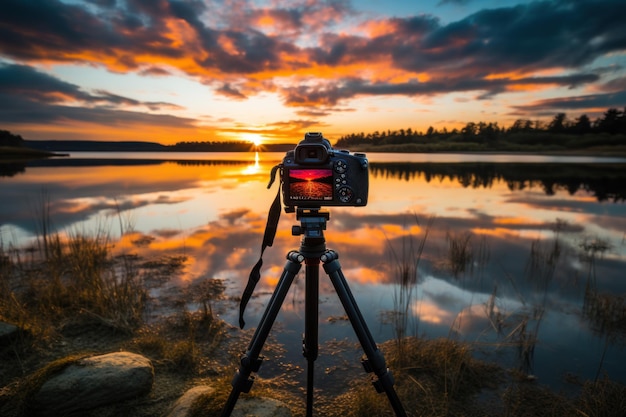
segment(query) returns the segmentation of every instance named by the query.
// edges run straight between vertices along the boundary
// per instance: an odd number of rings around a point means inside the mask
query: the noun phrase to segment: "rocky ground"
[[[8,417],[12,416],[35,415],[45,416],[76,415],[97,417],[122,416],[159,416],[188,417],[191,402],[201,396],[224,388],[226,376],[230,379],[235,369],[234,361],[235,353],[228,347],[243,343],[242,336],[246,333],[228,327],[223,323],[208,325],[201,316],[190,318],[195,329],[193,346],[183,344],[192,342],[179,326],[185,326],[174,319],[168,324],[159,324],[160,330],[144,328],[136,335],[123,334],[94,321],[66,327],[62,333],[47,341],[44,346],[32,343],[26,331],[16,326],[0,322],[0,415]],[[246,411],[255,415],[287,416],[292,414],[284,404],[270,399],[250,401],[243,399],[233,417]]]
[[[182,296],[161,294],[161,304],[144,323],[131,331],[84,310],[44,331],[35,334],[28,328],[0,322],[0,416],[7,417],[59,415],[93,417],[188,417],[218,415],[231,389],[230,382],[238,364],[240,354],[252,338],[254,326],[241,330],[220,320],[209,305],[189,311]],[[389,365],[396,372],[396,387],[409,415],[444,416],[541,416],[598,415],[621,417],[626,414],[626,387],[608,380],[573,382],[581,391],[580,397],[568,397],[550,391],[527,376],[473,359],[470,346],[446,339],[428,340],[412,338],[404,348],[403,364],[392,354],[396,340],[380,344]],[[376,394],[357,362],[361,352],[357,343],[334,341],[320,346],[321,356],[316,363],[315,410],[319,416],[393,416],[384,394]],[[304,416],[306,382],[303,367],[285,359],[285,347],[274,341],[271,335],[262,352],[270,358],[263,366],[250,393],[240,397],[233,416]],[[234,308],[236,301],[228,300],[228,308]]]

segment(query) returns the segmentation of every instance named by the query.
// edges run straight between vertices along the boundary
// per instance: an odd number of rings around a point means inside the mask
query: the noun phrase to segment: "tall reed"
[[[446,239],[448,243],[448,250],[447,254],[448,258],[448,266],[456,279],[468,269],[472,270],[474,257],[471,242],[473,235],[471,232],[456,233],[446,232]]]
[[[427,239],[434,219],[432,217],[427,220],[423,234],[416,244],[412,234],[402,236],[399,253],[392,243],[387,239],[391,260],[394,285],[392,321],[396,345],[400,358],[405,357],[406,338],[409,334],[409,320],[413,315],[411,310],[416,304],[415,295],[419,278],[419,266]],[[418,329],[417,322],[412,334],[416,336]],[[415,223],[420,226],[419,218],[414,214]]]

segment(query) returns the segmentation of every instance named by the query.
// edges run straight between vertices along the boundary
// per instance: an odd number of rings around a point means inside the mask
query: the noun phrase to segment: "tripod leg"
[[[231,384],[233,388],[225,405],[222,411],[221,417],[229,417],[235,406],[241,392],[245,393],[249,392],[254,381],[254,377],[250,377],[252,372],[258,372],[263,359],[260,354],[275,320],[291,285],[294,279],[301,267],[301,262],[305,259],[299,252],[291,251],[287,256],[287,261],[282,274],[251,341],[248,346],[247,350],[241,358],[240,366],[233,379]]]
[[[319,300],[319,258],[306,258],[305,263],[306,280],[305,289],[305,334],[303,340],[303,354],[307,361],[307,385],[306,408],[306,417],[312,417],[313,413],[314,373],[314,364],[318,356],[318,322]]]
[[[367,372],[374,372],[378,378],[372,382],[378,393],[385,392],[397,417],[406,417],[406,413],[396,392],[393,386],[394,382],[392,375],[386,365],[384,357],[377,347],[374,341],[342,272],[337,253],[329,250],[320,258],[324,263],[324,269],[329,276],[331,281],[349,319],[363,349],[368,359],[363,364]]]

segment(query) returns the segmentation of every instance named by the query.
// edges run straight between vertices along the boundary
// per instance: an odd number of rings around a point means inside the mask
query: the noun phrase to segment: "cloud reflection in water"
[[[326,236],[327,246],[339,252],[343,271],[378,341],[393,337],[393,327],[381,318],[394,307],[394,271],[398,265],[391,249],[400,254],[404,245],[414,245],[429,231],[418,268],[419,282],[410,308],[413,330],[430,337],[449,336],[495,343],[523,320],[539,331],[534,370],[547,382],[554,382],[573,365],[558,358],[575,354],[582,358],[575,371],[587,374],[595,372],[602,347],[593,342],[595,327],[583,316],[584,292],[591,265],[580,258],[582,241],[601,237],[611,246],[594,261],[596,293],[624,296],[626,287],[623,276],[626,258],[624,235],[626,231],[626,171],[621,164],[495,164],[397,163],[371,162],[370,205],[362,208],[332,208]],[[106,224],[115,236],[120,216],[133,225],[134,231],[122,237],[116,246],[119,251],[131,251],[147,259],[168,255],[184,255],[188,258],[180,283],[209,278],[225,279],[231,296],[238,297],[258,256],[267,216],[277,188],[265,189],[276,158],[253,160],[63,160],[27,165],[20,174],[0,178],[0,199],[12,202],[0,206],[2,240],[5,244],[15,237],[17,244],[26,242],[37,233],[36,207],[43,193],[49,197],[51,222],[60,232]],[[257,322],[284,266],[286,252],[299,247],[299,238],[290,235],[296,216],[282,213],[274,246],[266,251],[261,282],[247,312],[250,325]],[[302,277],[298,278],[283,313],[285,326],[299,325],[303,304]],[[469,260],[460,273],[451,273],[450,242],[467,234]],[[321,320],[343,314],[329,281],[321,279]],[[552,270],[542,272],[543,283],[529,274],[533,261],[545,262],[557,239],[561,248]],[[618,344],[607,352],[612,377],[626,381],[626,365],[615,365],[621,348]],[[321,337],[353,336],[348,323],[335,323]],[[223,318],[236,324],[236,309],[232,305]],[[483,244],[489,259],[482,263],[476,253]],[[588,348],[580,353],[581,336]]]

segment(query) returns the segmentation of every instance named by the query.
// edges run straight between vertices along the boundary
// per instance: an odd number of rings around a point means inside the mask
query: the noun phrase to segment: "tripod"
[[[367,373],[374,373],[376,377],[372,377],[372,382],[378,393],[385,392],[397,417],[407,416],[393,386],[394,381],[390,371],[386,366],[384,357],[376,345],[349,288],[340,266],[337,253],[326,249],[323,231],[329,218],[329,213],[313,209],[297,208],[297,219],[301,221],[301,226],[293,226],[292,231],[293,236],[302,235],[300,250],[287,253],[287,263],[252,339],[241,359],[239,368],[232,381],[232,390],[220,416],[230,417],[241,392],[248,393],[254,381],[252,374],[258,372],[263,360],[260,354],[289,289],[304,260],[305,263],[305,331],[303,343],[303,354],[307,361],[307,376],[306,417],[313,417],[314,363],[318,356],[318,306],[319,284],[319,266],[321,262],[332,283],[367,358],[361,361]]]

